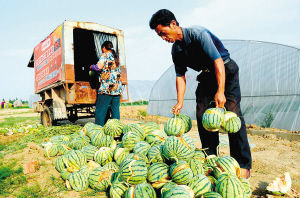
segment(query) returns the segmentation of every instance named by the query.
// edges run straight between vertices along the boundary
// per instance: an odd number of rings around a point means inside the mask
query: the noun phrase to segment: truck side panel
[[[43,41],[37,45],[34,49],[34,57],[35,79],[35,92],[38,93],[41,89],[46,87],[58,81],[62,80],[62,54],[63,56],[62,49],[62,25],[60,25]]]

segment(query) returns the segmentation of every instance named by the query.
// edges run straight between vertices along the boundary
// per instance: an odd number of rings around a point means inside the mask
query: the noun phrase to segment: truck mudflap
[[[68,118],[65,104],[64,103],[62,100],[53,100],[53,116],[54,120],[62,119],[66,119]]]

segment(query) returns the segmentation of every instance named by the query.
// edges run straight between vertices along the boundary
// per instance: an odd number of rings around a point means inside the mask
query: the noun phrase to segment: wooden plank
[[[91,88],[89,82],[77,81],[75,84],[75,103],[78,104],[92,104],[96,103],[97,93],[97,91],[96,90]]]

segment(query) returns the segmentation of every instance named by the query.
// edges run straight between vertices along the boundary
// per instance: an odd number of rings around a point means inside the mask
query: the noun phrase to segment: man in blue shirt
[[[151,29],[155,30],[158,35],[164,40],[173,44],[172,49],[172,58],[174,63],[176,75],[177,103],[173,108],[173,114],[179,114],[183,106],[186,84],[185,73],[188,67],[198,71],[203,71],[197,76],[198,86],[196,92],[196,99],[197,105],[196,109],[198,129],[202,145],[202,148],[208,148],[208,154],[216,154],[216,149],[219,144],[219,134],[215,132],[210,132],[204,129],[202,123],[202,117],[205,110],[211,107],[225,108],[236,113],[241,119],[242,125],[240,130],[236,133],[232,133],[228,134],[230,143],[230,153],[239,163],[242,169],[242,177],[249,178],[252,160],[246,130],[245,123],[241,113],[240,106],[241,97],[239,81],[238,67],[236,63],[231,59],[228,51],[217,37],[204,27],[196,26],[188,28],[184,28],[180,27],[173,13],[165,8],[156,12],[152,17],[149,23]],[[211,101],[215,102],[213,105]]]

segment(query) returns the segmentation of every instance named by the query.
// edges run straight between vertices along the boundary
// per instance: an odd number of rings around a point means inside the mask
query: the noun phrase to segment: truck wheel
[[[40,116],[41,118],[41,123],[43,126],[47,126],[46,127],[55,125],[55,122],[53,118],[53,114],[49,107],[45,106],[43,109],[43,111],[42,111]]]
[[[75,114],[71,114],[68,118],[69,121],[73,123],[77,121],[78,120],[78,116]]]

